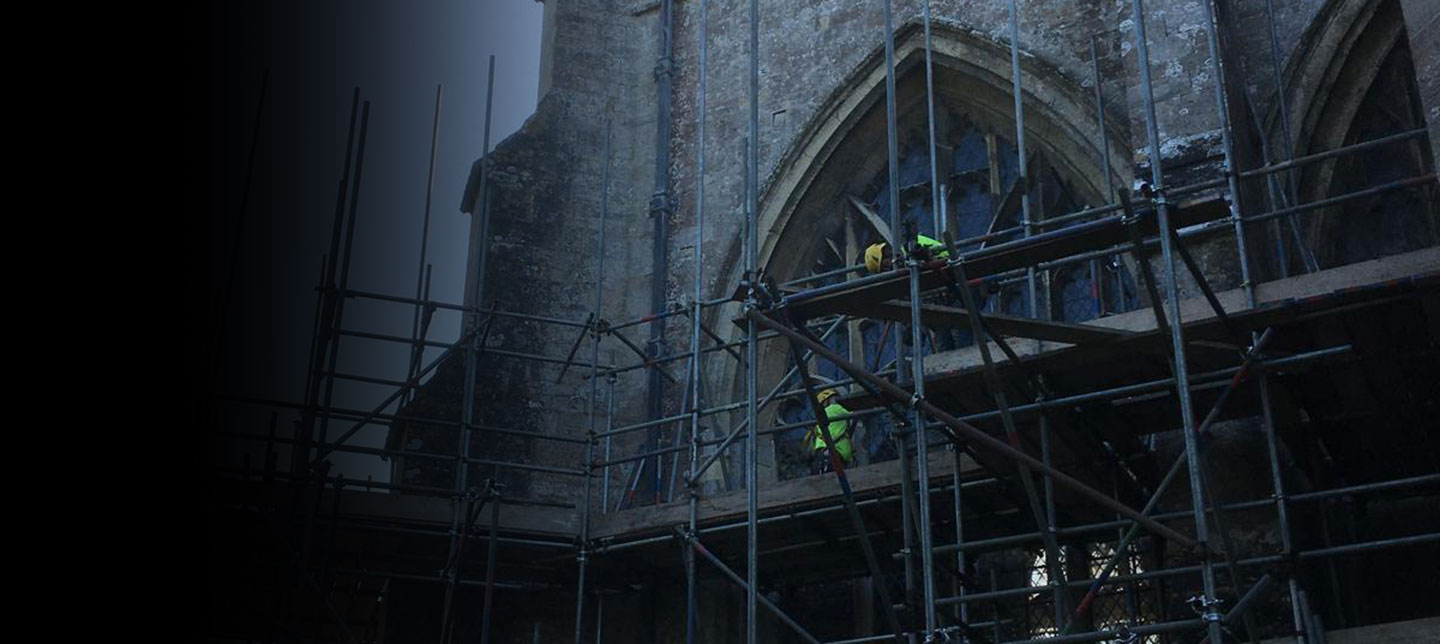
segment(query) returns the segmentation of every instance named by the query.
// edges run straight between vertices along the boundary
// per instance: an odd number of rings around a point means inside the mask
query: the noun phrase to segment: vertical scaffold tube
[[[1016,144],[1018,160],[1018,183],[1021,194],[1022,225],[1024,236],[1028,237],[1034,234],[1029,184],[1031,180],[1028,172],[1022,91],[1020,60],[1018,42],[1018,11],[1017,0],[1009,0],[1009,12],[1010,44],[1012,68],[1012,88],[1016,128]],[[1036,287],[1036,273],[1033,265],[1026,268],[1029,314],[1033,317],[1039,317]]]
[[[757,324],[752,318],[747,324],[746,355],[746,421],[748,426],[746,460],[747,518],[747,533],[746,644],[757,643],[758,539],[758,450],[759,446],[757,424],[758,365]],[[758,106],[758,0],[749,0],[749,115],[746,168],[747,215],[746,266],[752,285],[758,271],[758,131],[759,127]],[[747,306],[753,306],[753,293]]]
[[[673,59],[673,0],[660,0],[659,23],[659,54],[655,69],[657,96],[657,117],[655,147],[654,185],[648,212],[652,220],[652,266],[650,311],[657,315],[664,312],[668,274],[668,221],[672,210],[669,187],[670,145],[672,132],[671,105],[671,87]],[[664,416],[665,380],[660,369],[652,369],[648,371],[647,407],[650,420]],[[668,350],[666,343],[666,321],[661,317],[650,323],[647,357],[652,360],[664,358]],[[652,496],[656,504],[660,503],[663,459],[656,455],[653,459],[653,477]],[[644,451],[652,452],[658,449],[662,427],[648,429]]]
[[[1098,139],[1101,147],[1102,167],[1106,184],[1105,201],[1110,204],[1115,199],[1104,102],[1102,80],[1095,35],[1091,35],[1090,44],[1094,90],[1097,119]],[[1097,318],[1107,315],[1103,274],[1101,259],[1091,260],[1090,266],[1092,287],[1095,301]]]
[[[1220,25],[1213,0],[1205,0],[1202,4],[1206,12],[1208,24],[1208,42],[1211,75],[1214,79],[1214,92],[1217,111],[1219,115],[1224,165],[1230,199],[1230,208],[1235,234],[1243,285],[1247,293],[1247,299],[1253,299],[1253,284],[1249,265],[1239,182],[1239,170],[1235,156],[1231,121],[1228,106],[1225,68],[1222,64],[1219,37]],[[1248,305],[1255,306],[1252,300]]]
[[[493,99],[495,56],[490,55],[488,65],[486,104],[483,130],[482,149],[476,199],[472,209],[476,214],[472,216],[471,232],[472,231],[470,256],[474,258],[473,273],[475,282],[472,290],[466,294],[468,299],[466,303],[469,308],[466,314],[477,319],[483,305],[485,294],[485,278],[488,254],[489,201],[488,196],[490,127]]]
[[[347,218],[342,262],[340,267],[338,289],[333,300],[333,316],[323,330],[330,335],[328,362],[324,374],[328,374],[322,408],[327,409],[332,408],[337,363],[344,317],[345,299],[343,294],[348,290],[349,279],[353,256],[353,246],[358,209],[358,200],[367,142],[370,101],[362,102],[359,136],[357,142],[354,171],[349,184],[350,196],[346,205],[349,211]],[[322,447],[326,442],[330,414],[324,414],[320,416],[319,443]],[[318,465],[319,457],[311,466]]]
[[[1016,141],[1018,168],[1018,183],[1021,195],[1022,228],[1024,237],[1035,235],[1035,223],[1030,194],[1031,177],[1028,169],[1019,46],[1018,15],[1018,0],[1009,0],[1009,20],[1013,102],[1016,127]],[[1054,537],[1047,539],[1046,555],[1049,578],[1054,594],[1055,611],[1058,619],[1065,611],[1064,580]],[[1053,535],[1053,497],[1050,478],[1044,479],[1046,512],[1042,515],[1036,504],[1032,477],[1022,469],[1021,474],[1028,499],[1037,515],[1037,525],[1043,532]],[[1026,275],[1028,310],[1031,317],[1040,318],[1039,301],[1035,266],[1026,267]],[[976,344],[983,344],[984,336],[976,334]],[[1046,432],[1043,417],[1041,433]]]
[[[1214,0],[1204,0],[1202,4],[1206,13],[1209,64],[1214,83],[1215,104],[1220,120],[1221,136],[1226,179],[1243,287],[1250,307],[1254,306],[1254,289],[1248,257],[1246,234],[1243,223],[1243,209],[1239,181],[1239,170],[1235,153],[1229,107],[1226,69],[1223,63],[1220,37],[1221,23]],[[1217,527],[1225,544],[1225,553],[1236,594],[1241,593],[1241,582],[1234,561],[1236,555],[1222,521],[1218,497],[1211,500],[1216,506],[1214,512]],[[1247,631],[1254,640],[1255,619],[1247,613],[1243,615]],[[1252,342],[1258,342],[1258,336],[1252,332]],[[1207,490],[1213,497],[1215,492],[1207,486]],[[1303,257],[1305,252],[1302,245],[1299,249]],[[1196,279],[1205,279],[1198,274]]]
[[[1269,461],[1283,554],[1293,554],[1285,490],[1269,390],[1268,374],[1262,372],[1258,380]],[[1290,151],[1293,144],[1290,131],[1288,103],[1282,81],[1281,59],[1272,0],[1266,0],[1266,13],[1269,35],[1272,70],[1272,82],[1276,96],[1283,138],[1279,156],[1280,161],[1290,161]],[[1293,629],[1298,644],[1307,644],[1308,636],[1305,617],[1301,607],[1300,590],[1296,575],[1291,574],[1287,584],[1291,602]],[[1256,304],[1255,287],[1247,272],[1244,286],[1248,306],[1253,308]],[[1243,268],[1248,268],[1248,255],[1242,251],[1239,256]],[[1244,227],[1237,221],[1237,240],[1243,239]],[[1273,183],[1275,177],[1271,175],[1266,178]],[[1266,135],[1261,132],[1262,143]]]
[[[909,240],[902,239],[899,215],[899,164],[897,122],[894,35],[891,0],[881,0],[883,21],[885,54],[887,164],[887,190],[889,235],[891,256],[897,264],[907,249]],[[909,433],[900,433],[897,440],[902,480],[902,499],[903,547],[905,570],[905,602],[908,606],[914,598],[914,556],[915,548],[911,515],[914,499],[907,456],[910,448],[906,441],[917,439]],[[896,325],[894,331],[896,378],[900,382],[905,378],[903,344],[903,329]],[[881,359],[877,351],[877,362]]]
[[[1280,122],[1282,135],[1284,139],[1279,147],[1279,161],[1286,162],[1292,159],[1292,148],[1295,144],[1290,128],[1288,100],[1282,81],[1282,62],[1272,0],[1266,0],[1266,10],[1272,68],[1272,82],[1276,95],[1278,118]],[[1287,222],[1302,259],[1310,273],[1319,270],[1314,254],[1304,243],[1301,237],[1293,215],[1287,218]],[[1291,205],[1298,203],[1294,173],[1287,171],[1281,175],[1284,196],[1288,196]],[[1277,233],[1277,240],[1283,249],[1283,244]],[[1266,136],[1263,130],[1260,135],[1263,140]],[[1277,208],[1285,205],[1277,203]]]
[[[696,224],[693,308],[690,350],[692,370],[691,375],[692,390],[691,394],[689,474],[686,478],[689,509],[688,518],[689,532],[693,535],[697,530],[699,487],[697,472],[700,447],[700,381],[702,373],[699,345],[703,308],[703,265],[705,177],[705,127],[708,61],[708,0],[699,0],[699,75],[697,97],[696,206]],[[695,554],[692,548],[686,548],[684,561],[686,572],[686,644],[693,644],[696,640],[698,601]]]
[[[469,447],[475,412],[476,361],[479,349],[480,335],[477,331],[480,321],[478,310],[482,301],[485,276],[484,251],[487,244],[487,229],[488,211],[487,186],[490,122],[493,103],[493,88],[495,56],[491,55],[489,59],[486,102],[478,189],[474,208],[476,220],[472,222],[471,248],[479,253],[475,267],[473,290],[467,294],[471,303],[465,349],[464,386],[462,403],[459,444],[457,448],[455,497],[451,531],[453,547],[457,553],[463,545],[460,541],[460,502],[467,489]],[[445,605],[442,615],[442,644],[450,642],[453,635],[453,610],[451,606],[457,580],[456,570],[448,571]]]
[[[1043,499],[1045,508],[1046,523],[1043,527],[1049,534],[1052,541],[1058,539],[1056,521],[1057,517],[1053,481],[1050,477],[1043,477],[1042,482]],[[1068,611],[1067,590],[1063,580],[1050,573],[1048,581],[1054,595],[1053,609],[1057,626],[1063,624]],[[1051,429],[1048,416],[1043,414],[1039,417],[1039,431],[1041,443],[1042,462],[1053,467],[1051,443]],[[1052,572],[1059,567],[1051,567]]]
[[[931,641],[938,627],[936,614],[933,569],[932,530],[928,460],[928,440],[925,430],[925,416],[917,409],[912,409],[912,424],[915,429],[919,490],[918,507],[920,523],[919,540],[921,555],[925,633],[925,641]],[[923,16],[928,136],[928,155],[930,168],[931,208],[934,235],[940,235],[944,220],[943,192],[940,187],[941,179],[938,173],[934,99],[930,1],[923,2]],[[917,399],[925,396],[922,335],[919,296],[920,263],[913,256],[909,262],[910,276],[910,298],[912,361],[914,392]]]
[[[1166,272],[1165,286],[1167,303],[1175,318],[1170,325],[1174,372],[1181,411],[1181,427],[1184,435],[1197,542],[1196,550],[1200,554],[1206,619],[1210,641],[1223,642],[1218,610],[1214,603],[1216,598],[1214,570],[1209,551],[1207,519],[1202,488],[1197,438],[1195,432],[1183,334],[1183,321],[1180,317],[1178,286],[1168,208],[1164,194],[1163,173],[1157,120],[1150,72],[1143,0],[1132,0],[1144,106],[1144,113],[1149,141],[1149,159],[1162,252],[1162,257]]]
[[[585,585],[588,560],[589,526],[591,506],[591,484],[597,433],[598,375],[600,334],[592,329],[592,346],[587,434],[584,458],[584,476],[579,537],[579,547],[577,555],[578,573],[574,627],[574,643],[580,644],[582,637]],[[597,264],[594,282],[594,304],[592,320],[601,320],[605,248],[605,225],[609,180],[609,162],[611,150],[612,123],[608,120],[606,125],[602,172],[602,204],[597,237]]]
[[[1272,475],[1273,495],[1275,500],[1283,555],[1290,556],[1294,553],[1290,529],[1287,500],[1283,478],[1283,472],[1274,424],[1273,412],[1269,389],[1268,376],[1263,372],[1258,379],[1268,456]],[[1291,599],[1292,619],[1298,644],[1305,644],[1308,640],[1305,616],[1301,609],[1300,589],[1296,575],[1292,574],[1288,580],[1288,589]]]
[[[481,632],[481,644],[489,644],[491,640],[491,626],[493,622],[493,598],[495,586],[495,575],[497,564],[498,536],[498,528],[500,521],[500,508],[502,501],[501,495],[495,488],[495,484],[492,480],[492,486],[489,492],[491,507],[490,527],[488,544],[486,573]],[[494,474],[497,480],[499,473],[498,466]]]
[[[965,544],[964,532],[962,484],[962,464],[961,453],[959,449],[952,449],[953,466],[952,479],[954,510],[955,544],[962,546]],[[957,605],[955,618],[961,623],[966,624],[970,623],[968,605],[964,600],[966,592],[965,582],[969,578],[966,561],[965,549],[961,547],[956,549],[956,567],[960,574],[956,581],[956,594],[961,600]]]
[[[912,408],[912,428],[917,455],[919,532],[918,537],[921,554],[921,571],[924,621],[926,642],[932,641],[937,627],[936,620],[933,575],[933,554],[931,542],[930,492],[928,462],[928,441],[925,432],[925,415],[917,408]],[[913,388],[916,400],[923,399],[925,392],[922,335],[920,321],[919,296],[920,262],[913,256],[909,259],[910,277],[910,298]]]
[[[927,642],[934,637],[937,624],[935,612],[935,555],[932,551],[932,531],[930,527],[930,442],[924,434],[924,415],[918,409],[912,412],[916,429],[916,466],[920,481],[920,565],[923,569],[922,580],[924,587],[924,636]],[[930,161],[930,219],[934,220],[932,230],[938,237],[945,229],[945,192],[940,185],[939,164],[936,159],[935,134],[935,65],[930,47],[930,0],[924,0],[924,97]],[[920,338],[920,263],[912,260],[910,264],[910,339],[914,352],[914,395],[924,397],[924,352]]]
[[[432,129],[432,141],[428,167],[425,202],[422,218],[421,242],[417,275],[416,299],[412,319],[412,338],[414,342],[408,375],[410,379],[414,379],[424,355],[424,345],[420,340],[424,306],[426,297],[427,269],[426,265],[428,238],[430,223],[441,111],[443,95],[443,85],[437,85],[435,106]],[[414,396],[416,389],[412,389],[406,400],[401,401],[402,408],[405,402]]]
[[[931,9],[930,0],[924,0],[923,5],[924,46],[925,53],[926,95],[928,134],[928,154],[930,166],[931,188],[931,211],[934,235],[938,239],[947,227],[945,192],[941,187],[942,179],[938,172],[936,120],[934,93],[931,23]]]
[[[610,511],[609,496],[611,471],[612,445],[612,436],[607,434],[614,428],[614,397],[617,378],[616,374],[609,374],[607,378],[607,408],[605,436],[602,450],[604,466],[602,472],[601,508],[602,514],[606,514]]]

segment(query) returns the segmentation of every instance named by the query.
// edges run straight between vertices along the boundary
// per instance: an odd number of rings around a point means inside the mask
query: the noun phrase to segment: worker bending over
[[[824,431],[829,435],[836,454],[845,465],[849,466],[853,461],[853,445],[849,430],[851,412],[834,400],[838,397],[838,391],[834,389],[824,389],[816,395],[816,400],[823,409],[828,422],[828,427],[823,427],[818,423],[806,432],[803,442],[812,453],[811,465],[812,475],[831,471],[830,455],[824,437],[819,432]]]
[[[869,246],[864,253],[864,263],[869,273],[874,274],[893,269],[893,255],[887,243],[877,243]],[[944,243],[924,235],[916,234],[916,253],[922,261],[941,258],[948,259],[950,255],[948,249]],[[937,329],[933,340],[936,351],[948,351],[968,343],[968,335],[962,330],[946,328]],[[936,297],[932,296],[930,301],[951,306],[957,298],[951,292],[947,292]],[[907,332],[902,334],[902,342],[909,347],[911,335]]]
[[[893,254],[887,243],[882,243],[871,244],[866,250],[864,256],[864,263],[869,273],[876,273],[893,268]],[[943,243],[927,236],[916,234],[916,240],[922,257],[930,259],[937,258],[948,258],[950,254]]]

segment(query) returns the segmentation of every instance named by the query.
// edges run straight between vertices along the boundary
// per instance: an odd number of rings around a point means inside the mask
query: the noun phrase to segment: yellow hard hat
[[[883,254],[886,244],[882,243],[876,243],[868,247],[865,252],[864,257],[865,266],[870,273],[880,273]]]
[[[832,396],[838,395],[838,390],[831,388],[827,388],[816,394],[816,400],[820,403],[824,403],[826,399]]]

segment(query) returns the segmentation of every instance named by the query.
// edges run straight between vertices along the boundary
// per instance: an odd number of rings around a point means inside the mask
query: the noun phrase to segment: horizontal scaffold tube
[[[1440,473],[1365,484],[1286,496],[1286,501],[1293,503],[1307,502],[1342,496],[1423,486],[1429,484],[1440,484]],[[969,552],[1002,549],[1040,540],[1042,536],[1038,531],[966,542],[961,544],[947,544],[934,547],[937,555],[958,551]],[[1057,528],[1057,534],[1063,537],[1076,537],[1096,532],[1101,532],[1131,525],[1131,520],[1114,520],[1104,522]],[[1229,512],[1274,506],[1274,498],[1267,498],[1223,504],[1218,508],[1224,512]],[[1156,520],[1169,520],[1193,518],[1193,510],[1182,510],[1152,515]],[[1206,510],[1214,510],[1213,505]]]
[[[345,408],[331,407],[318,409],[315,413],[317,417],[326,416],[342,420],[355,420],[367,417],[373,424],[390,424],[401,422],[456,428],[462,423],[458,420],[448,420],[400,414],[373,413],[364,411]],[[585,445],[588,440],[574,437],[472,424],[472,428],[485,432]],[[262,406],[304,410],[305,404],[283,401],[235,396],[219,395],[218,398],[229,401]],[[378,423],[373,421],[387,421],[383,423]]]
[[[454,487],[438,487],[349,478],[338,475],[323,479],[327,484],[370,491],[375,490],[390,490],[398,492],[411,493],[418,496],[453,499],[458,497]],[[231,474],[237,477],[215,477],[220,480],[244,481],[257,479],[259,472],[252,468],[236,467],[216,467],[211,470],[216,474]],[[500,502],[507,506],[526,506],[574,509],[575,505],[527,499],[506,498]],[[313,483],[319,479],[302,475],[292,475],[288,472],[275,471],[267,474],[277,481],[292,483],[302,482]]]
[[[1425,174],[1378,185],[1320,200],[1263,213],[1242,217],[1241,222],[1246,225],[1263,223],[1272,219],[1298,214],[1304,214],[1342,203],[1389,192],[1418,187],[1436,181],[1436,174]],[[1127,244],[1082,253],[1037,264],[1036,269],[1049,270],[1088,260],[1124,252],[1129,248]],[[1219,233],[1233,232],[1234,217],[1226,217],[1176,231],[1183,241]],[[1142,241],[1142,246],[1153,246],[1159,243],[1159,237],[1151,237]],[[1017,272],[1010,272],[989,276],[987,280],[994,280],[998,277],[1011,275]]]
[[[395,534],[403,534],[427,537],[450,539],[455,537],[447,529],[430,529],[408,528],[391,525],[377,525],[358,522],[351,520],[335,520],[325,517],[316,517],[316,525],[327,526],[332,525],[354,530]],[[565,550],[572,550],[576,547],[573,541],[546,541],[522,538],[497,536],[495,541],[505,544],[541,548],[549,548]],[[489,539],[473,533],[467,536],[478,543],[483,543]]]
[[[777,508],[769,508],[764,511],[779,513],[757,519],[757,525],[771,524],[845,510],[844,503],[837,502],[832,504],[803,510],[797,510],[788,506]],[[671,540],[671,535],[641,538],[617,543],[613,537],[600,540],[594,547],[593,552],[607,552],[624,550]],[[898,492],[891,491],[878,493],[875,497],[856,501],[856,505],[861,507],[898,502],[902,500]],[[746,520],[735,520],[725,523],[699,528],[699,534],[706,535],[739,529],[747,526]],[[1000,480],[993,478],[987,478],[962,484],[965,489],[998,484]],[[953,488],[951,484],[941,483],[932,488],[932,494],[940,494]]]
[[[272,437],[264,435],[233,432],[219,432],[220,436],[258,442],[271,442],[279,444],[305,444],[322,447],[329,451],[377,456],[397,456],[454,460],[455,454],[413,451],[359,446],[335,443],[322,443],[283,437]],[[470,457],[463,459],[469,463],[521,470],[579,476],[585,473],[582,469],[497,461]]]
[[[1440,532],[1336,546],[1327,548],[1298,552],[1297,556],[1302,560],[1351,555],[1393,548],[1428,544],[1440,542]],[[936,599],[937,605],[959,604],[1027,596],[1038,592],[1035,586],[1026,586]],[[1128,575],[1111,576],[1106,585],[1113,585],[1130,582],[1200,573],[1202,567],[1198,564],[1149,571]],[[1271,566],[1284,563],[1290,559],[1288,555],[1278,554],[1243,559],[1236,563],[1242,567]],[[1092,584],[1094,579],[1075,579],[1064,582],[1067,587],[1082,588]],[[1229,564],[1223,561],[1218,561],[1211,564],[1217,568],[1228,568]]]
[[[597,437],[602,438],[631,432],[646,428],[689,419],[692,412],[688,412],[623,426],[604,432],[597,433]],[[696,411],[702,417],[739,409],[746,405],[746,401],[737,401],[713,407],[704,408]],[[774,394],[773,398],[777,400],[782,399],[803,396],[806,392],[802,389],[794,389],[786,392]],[[829,386],[837,387],[854,384],[853,378],[839,381],[825,383]],[[883,375],[893,373],[893,369],[886,369],[876,374]]]
[[[424,306],[453,311],[497,316],[582,329],[589,327],[585,322],[502,310],[494,308],[479,308],[425,299],[420,299],[349,289],[340,290],[342,296]]]
[[[692,356],[692,352],[687,351],[682,353],[672,354],[661,358],[651,359],[622,366],[615,366],[607,367],[600,372],[599,376],[607,376],[654,367],[688,359]],[[736,340],[738,341],[724,342],[702,348],[699,353],[704,354],[719,351],[728,351],[745,345],[747,340]],[[762,333],[757,335],[757,340],[769,340],[780,336],[774,333]],[[819,322],[828,322],[832,323],[846,321],[850,316],[839,316],[834,320],[820,319]],[[620,327],[611,327],[612,331]],[[623,337],[616,334],[616,338]]]
[[[1097,391],[1045,400],[1041,402],[1012,406],[1011,413],[1022,413],[1063,407],[1080,403],[1124,397],[1167,389],[1174,384],[1174,377],[1159,379]],[[1280,358],[1255,362],[1254,369],[1276,369],[1293,366],[1316,360],[1346,355],[1352,351],[1351,345],[1341,345]],[[1238,366],[1197,374],[1191,374],[1192,381],[1213,382],[1232,376],[1242,368]],[[999,416],[999,411],[991,410],[958,417],[963,421],[970,422],[994,419]]]
[[[1260,223],[1272,219],[1310,211],[1351,200],[1396,190],[1414,187],[1436,181],[1436,174],[1427,174],[1387,183],[1318,201],[1244,217],[1244,224]],[[1353,144],[1284,162],[1242,172],[1241,179],[1249,179],[1290,169],[1329,158],[1341,156],[1419,136],[1428,132],[1423,128]],[[1128,244],[1091,251],[1037,264],[1036,270],[1048,270],[1079,262],[1128,251]],[[1049,227],[1119,210],[1121,205],[1109,204],[1075,212],[1036,223],[1038,227]],[[1181,231],[1182,239],[1233,228],[1233,218],[1226,218]],[[1225,185],[1225,179],[1216,179],[1170,188],[1167,193],[1171,198]],[[804,291],[804,297],[810,297],[812,293],[818,295],[866,284],[862,279]],[[986,276],[983,281],[989,283],[1023,274],[1019,269]],[[956,241],[957,246],[975,242],[979,237]],[[1151,237],[1142,243],[1147,246],[1158,244],[1158,238]],[[802,278],[795,283],[813,278]]]

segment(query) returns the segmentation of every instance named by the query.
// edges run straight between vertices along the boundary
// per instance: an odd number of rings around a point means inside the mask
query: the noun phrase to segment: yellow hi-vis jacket
[[[852,462],[853,448],[851,438],[848,434],[848,418],[851,414],[846,408],[837,403],[832,403],[823,409],[829,421],[828,433],[834,443],[837,454],[847,463]],[[824,450],[826,446],[824,438],[819,432],[823,429],[818,425],[809,433],[813,436],[811,450],[816,451]]]
[[[930,252],[932,258],[949,258],[949,253],[944,243],[923,235],[917,234],[917,243]]]

